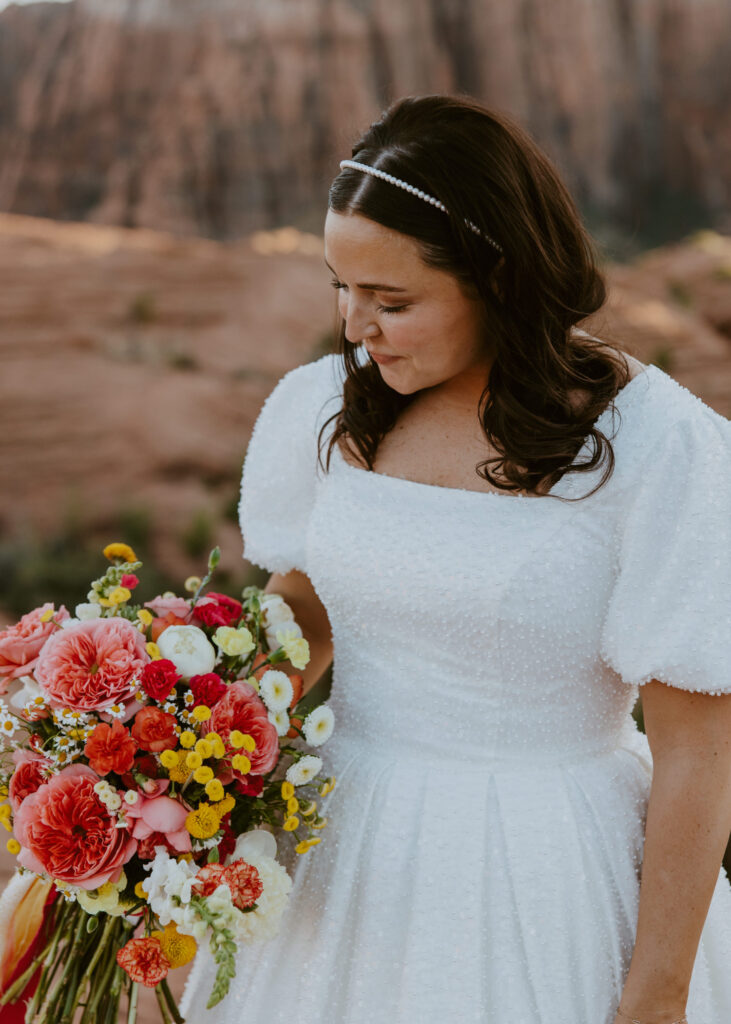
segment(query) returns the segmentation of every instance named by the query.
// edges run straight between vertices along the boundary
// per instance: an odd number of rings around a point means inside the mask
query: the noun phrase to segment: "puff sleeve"
[[[306,542],[307,530],[321,471],[317,463],[317,435],[322,424],[340,406],[330,399],[338,398],[336,357],[331,354],[312,362],[295,367],[283,376],[266,399],[255,422],[244,459],[238,515],[244,544],[243,557],[270,572],[286,573],[293,569],[307,572]]]
[[[618,571],[612,587],[601,635],[600,655],[626,683],[642,685],[654,678],[683,690],[731,694],[731,423],[699,400],[662,433],[640,465],[618,525]]]

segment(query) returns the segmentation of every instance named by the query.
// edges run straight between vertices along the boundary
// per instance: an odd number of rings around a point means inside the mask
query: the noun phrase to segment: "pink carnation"
[[[122,867],[135,853],[137,843],[124,828],[116,828],[117,820],[108,810],[93,789],[100,777],[85,765],[74,764],[63,769],[48,782],[24,799],[14,819],[14,831],[22,848],[17,860],[21,865],[37,873],[45,873],[58,880],[89,890],[119,878]]]
[[[126,619],[116,617],[104,619],[90,619],[58,631],[48,639],[39,656],[35,672],[36,680],[53,705],[84,711],[98,710],[130,701],[136,688],[135,680],[149,660],[143,635]]]
[[[31,673],[34,669],[40,652],[47,639],[54,633],[58,631],[58,627],[53,621],[41,622],[41,616],[48,610],[54,607],[53,602],[48,602],[24,615],[17,624],[0,631],[0,693],[4,693],[11,679]],[[62,604],[53,617],[60,622],[69,617],[69,613]]]

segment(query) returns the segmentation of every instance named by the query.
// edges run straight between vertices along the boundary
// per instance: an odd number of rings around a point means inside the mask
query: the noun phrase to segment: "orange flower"
[[[121,774],[127,772],[132,766],[138,746],[136,740],[131,737],[128,731],[116,718],[111,726],[105,723],[97,725],[85,745],[84,752],[89,761],[90,766],[100,775],[105,775],[112,771]]]
[[[133,981],[149,987],[154,987],[167,975],[170,968],[170,962],[164,954],[161,943],[157,938],[147,937],[129,940],[124,947],[117,952],[116,958],[117,962]]]

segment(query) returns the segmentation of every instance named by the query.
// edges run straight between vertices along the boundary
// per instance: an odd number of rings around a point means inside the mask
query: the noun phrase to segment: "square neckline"
[[[334,445],[339,462],[346,470],[374,478],[380,478],[397,483],[428,489],[433,492],[454,492],[460,494],[473,494],[485,498],[510,499],[528,501],[552,496],[566,479],[566,472],[545,494],[537,495],[513,494],[507,492],[478,490],[473,488],[453,487],[405,478],[357,466],[347,461],[341,451],[339,445]],[[628,394],[632,394],[632,385],[638,380],[658,368],[653,363],[643,364],[643,369],[638,371],[616,395],[592,423],[592,428],[597,427],[615,408],[619,408],[621,414],[621,399],[626,403]],[[586,440],[577,454],[577,459],[585,447]],[[572,465],[576,465],[575,459]]]

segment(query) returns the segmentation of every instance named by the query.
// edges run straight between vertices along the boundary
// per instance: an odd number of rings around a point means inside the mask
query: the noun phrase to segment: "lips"
[[[370,356],[378,363],[389,363],[394,361],[401,357],[397,356],[378,353],[368,350]]]

